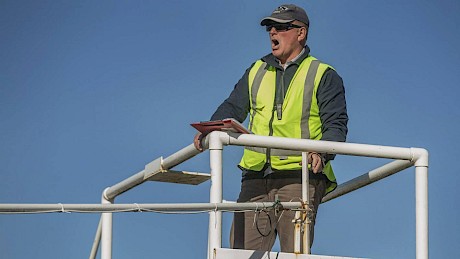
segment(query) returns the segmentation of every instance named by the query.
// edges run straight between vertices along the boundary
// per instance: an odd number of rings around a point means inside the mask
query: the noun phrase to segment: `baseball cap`
[[[293,4],[285,4],[278,7],[274,10],[270,16],[263,18],[260,24],[263,26],[270,24],[271,22],[282,23],[287,23],[292,22],[295,20],[299,21],[309,26],[309,20],[307,15],[304,9]]]

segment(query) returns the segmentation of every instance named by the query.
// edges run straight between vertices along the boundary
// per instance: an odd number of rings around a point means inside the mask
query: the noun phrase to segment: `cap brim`
[[[270,17],[267,17],[263,18],[260,24],[262,25],[260,26],[264,26],[270,24],[270,22],[283,23],[289,23],[295,21],[292,19],[293,20],[288,20],[276,18]]]

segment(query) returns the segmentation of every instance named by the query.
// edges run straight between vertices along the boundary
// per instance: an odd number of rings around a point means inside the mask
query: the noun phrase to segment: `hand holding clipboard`
[[[212,121],[207,121],[189,124],[200,132],[195,135],[194,141],[194,145],[197,150],[203,151],[201,143],[201,139],[211,132],[214,131],[228,131],[246,134],[253,134],[249,130],[236,120],[232,118],[227,119]]]

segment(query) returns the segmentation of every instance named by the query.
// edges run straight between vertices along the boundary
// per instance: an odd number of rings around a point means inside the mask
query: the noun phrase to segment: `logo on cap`
[[[274,10],[273,13],[282,13],[280,12],[285,11],[289,10],[289,8],[285,6],[280,6]]]

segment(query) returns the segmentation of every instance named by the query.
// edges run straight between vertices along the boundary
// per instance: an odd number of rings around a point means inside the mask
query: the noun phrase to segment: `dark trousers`
[[[294,225],[293,221],[296,212],[287,210],[282,211],[276,215],[274,210],[267,211],[235,213],[230,236],[230,244],[232,248],[241,249],[270,251],[275,241],[277,235],[280,241],[281,252],[294,252]],[[301,201],[301,178],[287,178],[285,179],[249,179],[242,182],[240,194],[237,202],[274,202],[276,194],[281,202],[296,201]],[[322,179],[309,179],[309,205],[312,212],[310,216],[310,246],[312,245],[314,234],[314,227],[317,211],[326,190],[326,180]]]

